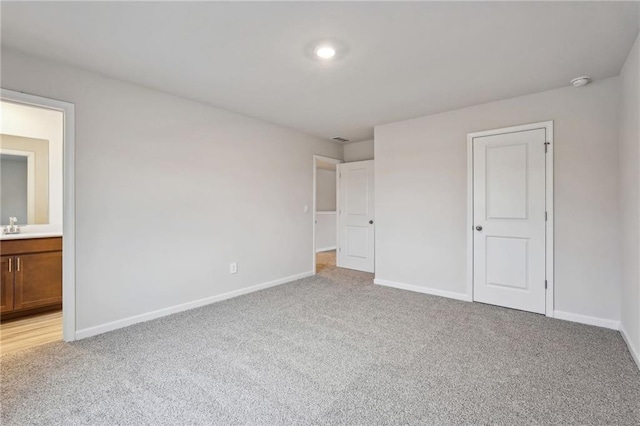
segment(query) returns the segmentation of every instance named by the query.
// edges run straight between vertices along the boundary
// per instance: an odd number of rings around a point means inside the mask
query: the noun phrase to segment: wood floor
[[[35,315],[30,317],[8,321],[0,324],[0,356],[48,343],[62,340],[62,311],[58,311]]]
[[[332,266],[336,266],[336,250],[329,250],[331,251],[319,252],[316,253],[316,272],[318,273],[328,267]]]

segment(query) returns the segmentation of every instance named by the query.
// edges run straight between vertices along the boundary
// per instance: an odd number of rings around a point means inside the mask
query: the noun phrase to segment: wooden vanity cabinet
[[[0,313],[5,313],[13,310],[14,274],[12,268],[13,256],[0,256],[1,261],[0,264],[1,268],[0,285]]]
[[[8,240],[1,241],[1,266],[0,311],[4,317],[12,317],[37,311],[59,308],[62,302],[62,237],[43,238]]]

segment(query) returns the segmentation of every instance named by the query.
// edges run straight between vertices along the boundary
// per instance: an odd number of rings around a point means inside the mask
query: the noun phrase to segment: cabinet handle
[[[20,272],[21,270],[21,260],[18,256],[17,261],[17,271]]]
[[[12,272],[12,258],[9,258],[8,261],[9,262],[8,265],[8,272]]]

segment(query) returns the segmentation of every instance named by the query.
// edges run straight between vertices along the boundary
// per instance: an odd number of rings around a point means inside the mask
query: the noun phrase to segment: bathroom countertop
[[[22,239],[45,238],[62,237],[62,231],[61,226],[45,225],[33,225],[31,226],[25,226],[21,227],[20,233],[14,234],[6,234],[2,233],[0,236],[0,241]]]

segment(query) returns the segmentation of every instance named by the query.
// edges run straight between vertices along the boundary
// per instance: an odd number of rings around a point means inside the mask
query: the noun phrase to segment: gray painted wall
[[[616,321],[620,319],[620,238],[618,180],[618,106],[620,90],[620,78],[612,78],[581,88],[569,87],[375,127],[376,278],[466,295],[467,199],[467,133],[549,120],[555,120],[555,310]]]
[[[316,211],[336,211],[336,172],[334,171],[322,169],[317,169],[316,184],[317,182],[316,207]]]
[[[0,159],[0,224],[5,225],[9,223],[9,217],[16,217],[20,223],[24,224],[27,222],[28,182],[28,166],[27,157],[1,154]]]
[[[341,145],[268,123],[153,90],[2,48],[2,84],[5,88],[72,102],[76,109],[76,224],[77,328],[83,330],[138,315],[224,294],[311,271],[314,248],[312,238],[312,213],[304,213],[304,205],[312,206],[313,154],[341,159]],[[238,274],[229,275],[229,262],[238,262]]]
[[[634,351],[638,360],[640,357],[640,66],[639,62],[640,50],[640,36],[636,41],[621,73],[622,89],[620,108],[620,165],[619,169],[620,185],[622,236],[622,304],[621,327]]]
[[[360,142],[351,143],[344,145],[343,150],[343,154],[344,162],[352,162],[370,160],[374,159],[374,139]]]

